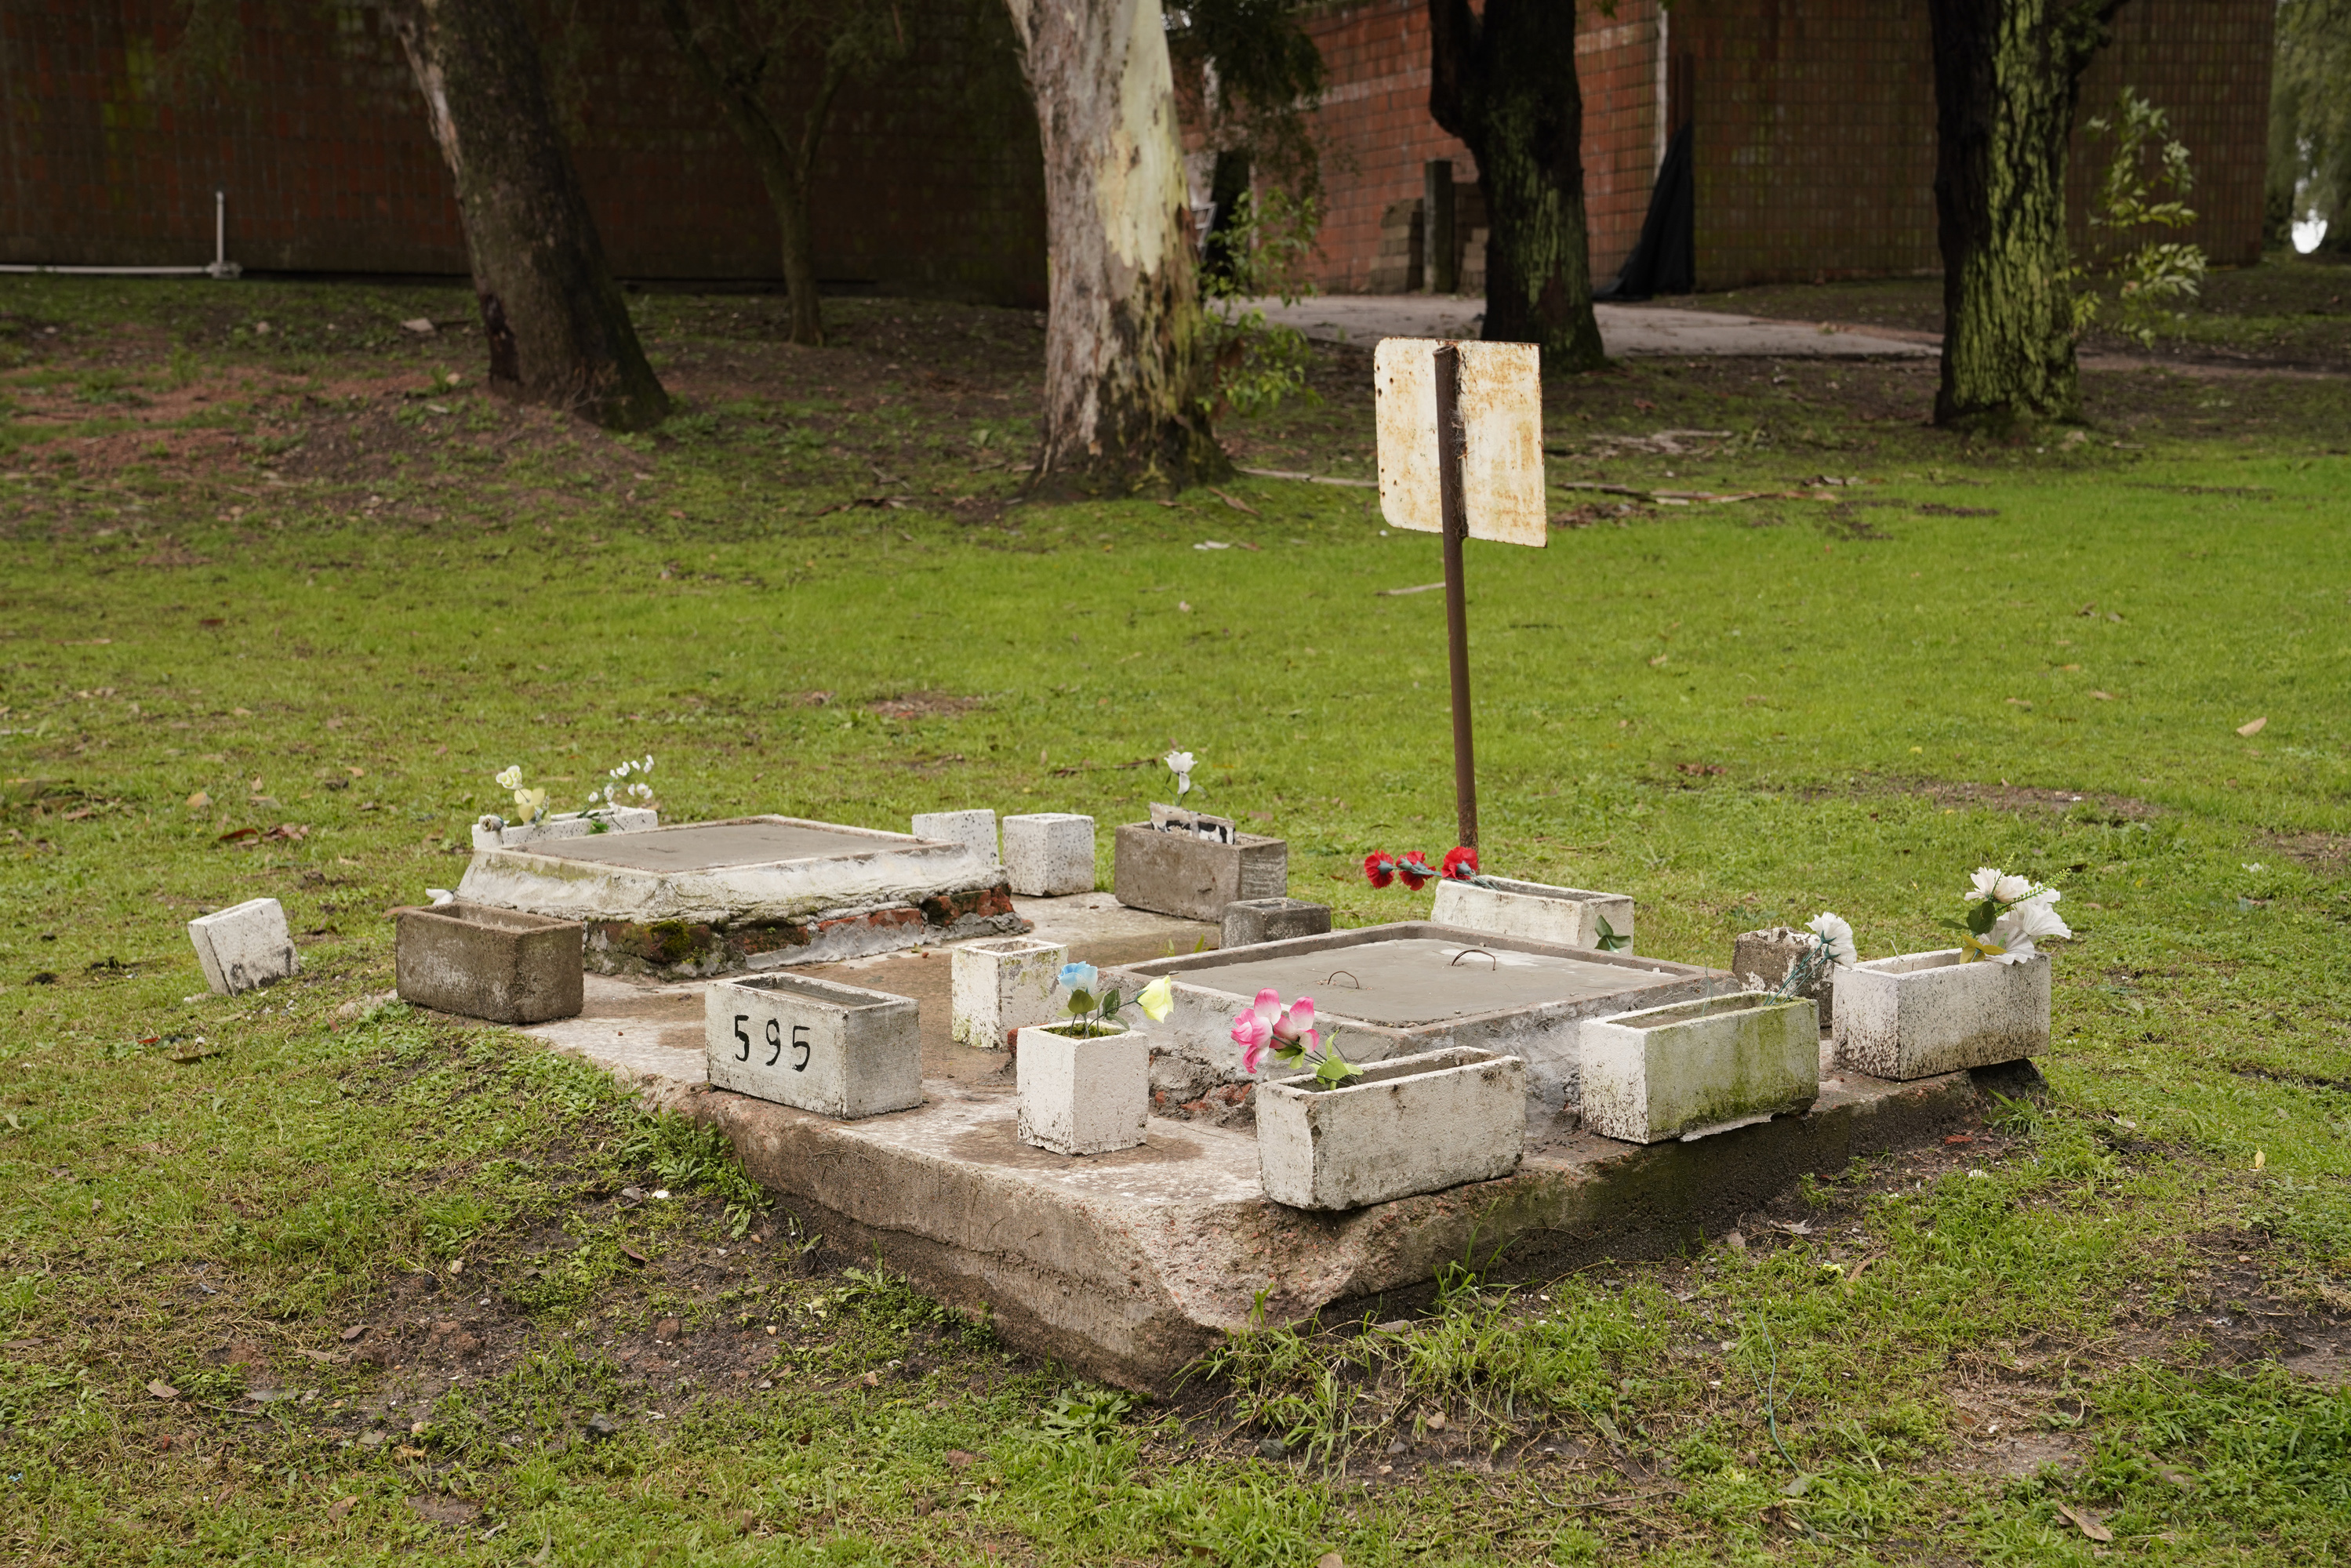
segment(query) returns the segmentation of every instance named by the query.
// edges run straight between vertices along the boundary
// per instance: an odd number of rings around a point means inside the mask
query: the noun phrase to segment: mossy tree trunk
[[[2125,0],[1929,0],[1938,112],[1937,210],[1944,269],[1945,329],[1936,419],[1945,426],[1999,428],[2081,417],[2075,321],[2065,225],[2065,169],[2082,74],[2108,37],[2108,24]]]
[[[1050,277],[1043,444],[1034,480],[1042,488],[1102,492],[1180,486],[1230,472],[1208,421],[1209,372],[1196,279],[1194,233],[1177,129],[1169,53],[1159,0],[1007,0],[1038,116],[1045,163]]]
[[[1466,0],[1429,0],[1433,64],[1430,108],[1437,124],[1467,144],[1477,160],[1488,215],[1486,340],[1537,343],[1547,371],[1587,371],[1606,362],[1593,308],[1581,149],[1583,110],[1575,52],[1576,16],[1573,0],[1487,0],[1481,17]]]
[[[669,413],[669,398],[644,355],[562,141],[538,49],[515,0],[390,0],[384,9],[423,93],[426,116],[457,184],[457,205],[490,354],[490,390],[507,396],[572,411],[616,430],[643,430]]]

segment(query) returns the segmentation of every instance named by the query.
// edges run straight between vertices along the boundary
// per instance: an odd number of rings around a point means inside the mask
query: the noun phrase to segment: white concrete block
[[[1615,935],[1629,939],[1634,932],[1635,903],[1630,896],[1490,877],[1491,887],[1449,879],[1440,880],[1431,916],[1433,922],[1498,935],[1589,949],[1599,947],[1603,917]],[[1630,945],[1613,950],[1630,954]]]
[[[1147,1037],[1130,1030],[1115,1036],[1083,1038],[1063,1035],[1044,1025],[1020,1029],[1017,1038],[1016,1072],[1019,1093],[1018,1136],[1024,1143],[1059,1154],[1073,1155],[1104,1153],[1143,1144],[1148,1117],[1150,1045]]]
[[[918,1005],[914,1000],[807,976],[765,975],[712,982],[705,989],[705,1048],[710,1084],[840,1119],[855,1119],[913,1107],[922,1102]]]
[[[1013,937],[965,943],[951,948],[951,1036],[957,1043],[987,1051],[1009,1051],[1016,1032],[1023,1028],[1052,1022],[1063,1014],[1063,996],[1058,986],[1058,972],[1069,960],[1067,945],[1029,937]]]
[[[1582,1107],[1586,1131],[1641,1145],[1690,1138],[1810,1108],[1819,1095],[1820,1040],[1816,1005],[1808,998],[1780,998],[1767,993],[1736,993],[1583,1021],[1579,1033]]]
[[[1263,1082],[1257,1090],[1255,1104],[1261,1180],[1267,1196],[1277,1203],[1310,1209],[1343,1210],[1510,1175],[1522,1158],[1525,1125],[1525,1066],[1520,1059],[1469,1048],[1452,1048],[1393,1059],[1365,1067],[1363,1077],[1339,1089],[1316,1090],[1311,1074]]]
[[[473,847],[479,851],[595,835],[599,831],[610,832],[643,831],[658,826],[658,812],[648,808],[624,807],[601,808],[585,813],[561,812],[530,824],[511,824],[493,830],[477,822],[472,830]]]
[[[967,844],[995,862],[999,855],[995,813],[990,809],[913,814],[910,829],[915,838]]]
[[[1959,948],[1898,956],[1838,969],[1833,1026],[1838,1063],[1848,1070],[1882,1078],[1906,1080],[2016,1061],[2045,1052],[2051,1037],[2052,964],[2045,953],[2018,964],[1965,961]]]
[[[1002,820],[1002,859],[1015,896],[1060,896],[1093,891],[1095,875],[1095,821],[1091,816],[1067,813],[1038,813],[1008,816]]]
[[[289,977],[298,971],[299,963],[282,906],[277,899],[263,897],[196,917],[187,926],[209,988],[216,994],[235,995]]]

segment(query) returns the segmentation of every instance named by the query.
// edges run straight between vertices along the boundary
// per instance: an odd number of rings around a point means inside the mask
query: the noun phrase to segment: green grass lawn
[[[2036,446],[1967,445],[1923,427],[1931,370],[1854,364],[1651,361],[1546,390],[1556,525],[1543,551],[1473,545],[1468,561],[1487,869],[1636,895],[1644,952],[1722,965],[1738,931],[1839,910],[1872,956],[1933,945],[1975,865],[2023,870],[2066,891],[2048,1088],[1944,1145],[1813,1183],[1690,1255],[1541,1281],[1460,1274],[1404,1334],[1276,1324],[1232,1342],[1172,1398],[1136,1401],[1027,1359],[772,1208],[708,1139],[517,1035],[433,1023],[390,1004],[391,908],[460,874],[465,830],[513,762],[572,806],[622,757],[653,754],[665,818],[772,810],[892,828],[926,807],[1140,813],[1171,744],[1202,758],[1200,804],[1290,840],[1293,889],[1356,925],[1426,913],[1427,895],[1364,886],[1362,855],[1452,843],[1441,594],[1434,538],[1382,532],[1367,490],[1249,478],[1175,497],[1044,506],[1019,497],[1041,335],[1029,314],[887,300],[831,301],[835,347],[796,350],[763,296],[640,296],[651,352],[686,411],[653,436],[621,438],[482,398],[462,289],[0,283],[0,844],[9,920],[0,929],[0,1540],[24,1563],[364,1562],[427,1552],[465,1563],[1025,1563],[2070,1562],[2233,1563],[2307,1563],[2351,1553],[2351,398],[2339,380],[2091,375],[2092,425]],[[1327,351],[1320,402],[1226,432],[1248,466],[1370,473],[1367,357]],[[183,922],[263,893],[284,901],[305,956],[301,980],[235,1001],[204,996]]]

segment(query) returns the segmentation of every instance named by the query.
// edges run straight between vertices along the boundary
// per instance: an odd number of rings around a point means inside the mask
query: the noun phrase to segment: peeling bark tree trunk
[[[642,350],[558,131],[537,47],[514,0],[388,0],[386,16],[400,37],[424,98],[433,131],[453,173],[489,353],[490,387],[506,395],[577,412],[611,428],[645,429],[667,414],[668,400]]]
[[[2107,37],[2107,25],[2125,0],[1929,0],[1938,110],[1937,210],[1944,269],[1945,331],[1936,415],[1938,424],[1972,427],[2079,419],[2081,408],[2065,214],[2065,169],[2082,74]]]
[[[1041,486],[1113,491],[1181,486],[1229,473],[1229,463],[1210,434],[1202,310],[1198,301],[1193,230],[1177,131],[1171,68],[1159,0],[1007,0],[1036,106],[1045,161],[1050,268],[1043,445],[1034,480]]]
[[[1465,0],[1429,0],[1433,61],[1430,110],[1438,125],[1468,145],[1478,162],[1489,218],[1485,339],[1538,343],[1546,371],[1589,371],[1606,362],[1593,309],[1581,150],[1583,111],[1575,52],[1576,19],[1573,0],[1488,0],[1480,17]]]

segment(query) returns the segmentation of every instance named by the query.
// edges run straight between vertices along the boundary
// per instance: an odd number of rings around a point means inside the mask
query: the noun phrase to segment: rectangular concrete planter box
[[[1629,896],[1490,877],[1491,887],[1448,879],[1439,882],[1431,918],[1437,922],[1479,931],[1580,948],[1597,948],[1601,940],[1600,921],[1604,916],[1615,935],[1630,939],[1634,932],[1635,903]],[[1614,950],[1630,954],[1630,946]]]
[[[951,1036],[956,1043],[986,1051],[1008,1051],[1019,1029],[1053,1021],[1063,1013],[1063,998],[1058,987],[1058,972],[1069,960],[1067,945],[1029,937],[1009,937],[966,943],[951,948]]]
[[[838,1119],[856,1119],[914,1107],[922,1102],[918,1005],[914,1000],[810,976],[764,975],[713,982],[705,990],[705,1049],[711,1084]]]
[[[2052,968],[2049,956],[2040,954],[2022,963],[1963,962],[1960,949],[1948,949],[1874,960],[1837,970],[1834,1035],[1839,1064],[1851,1071],[1903,1081],[2025,1059],[2046,1051],[2050,1039]]]
[[[1581,1030],[1583,1111],[1586,1131],[1635,1144],[1651,1144],[1720,1131],[1807,1109],[1819,1098],[1820,1036],[1815,1005],[1808,998],[1780,998],[1765,993],[1736,993],[1588,1020]]]
[[[472,831],[473,848],[479,851],[595,835],[600,832],[620,832],[649,830],[659,826],[655,810],[633,807],[612,807],[580,813],[557,813],[534,824],[512,824],[494,829],[476,823]]]
[[[509,1024],[528,1024],[575,1017],[582,1008],[584,926],[576,922],[461,901],[398,911],[395,952],[398,996],[409,1003],[444,1012]]]
[[[1207,922],[1220,922],[1225,906],[1237,901],[1267,899],[1284,895],[1287,886],[1287,844],[1280,839],[1238,832],[1233,844],[1222,844],[1181,833],[1162,831],[1143,823],[1120,825],[1114,835],[1113,891],[1119,903],[1129,907]]]
[[[1019,1105],[1017,1134],[1022,1143],[1066,1155],[1102,1154],[1143,1144],[1149,1110],[1150,1043],[1146,1037],[1131,1030],[1113,1036],[1081,1038],[1064,1035],[1042,1025],[1019,1030],[1016,1058]]]
[[[1331,905],[1282,896],[1238,900],[1226,905],[1220,915],[1219,947],[1228,948],[1328,934],[1333,928]]]
[[[1367,1066],[1362,1078],[1337,1089],[1313,1090],[1311,1074],[1263,1082],[1256,1093],[1256,1124],[1263,1189],[1272,1201],[1296,1207],[1335,1212],[1511,1175],[1521,1162],[1524,1140],[1525,1067],[1520,1059],[1458,1047],[1404,1057]]]
[[[201,915],[188,922],[190,937],[209,988],[216,994],[235,995],[287,978],[298,972],[299,962],[279,900],[264,896]]]

